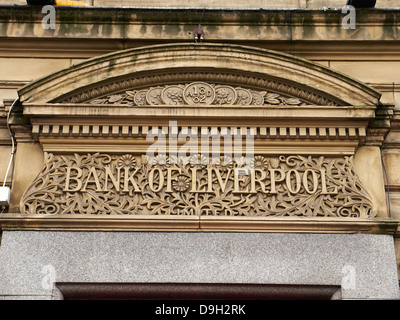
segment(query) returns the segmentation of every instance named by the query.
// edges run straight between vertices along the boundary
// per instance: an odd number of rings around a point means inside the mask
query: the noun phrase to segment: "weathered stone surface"
[[[379,211],[378,216],[387,216],[387,204],[385,195],[383,171],[382,166],[380,151],[378,147],[369,147],[365,146],[359,148],[356,154],[355,159],[356,172],[360,175],[360,179],[370,187],[370,191],[374,198],[376,202]]]
[[[343,28],[342,22],[345,16],[340,9],[332,10],[315,10],[303,9],[286,11],[277,9],[271,9],[259,10],[259,8],[238,9],[228,9],[216,8],[208,10],[204,13],[202,8],[175,8],[101,7],[86,7],[82,8],[68,7],[56,7],[56,19],[57,23],[55,29],[43,29],[42,22],[44,16],[39,7],[4,7],[0,13],[1,28],[0,35],[8,37],[17,37],[23,35],[28,35],[32,37],[55,38],[96,39],[124,39],[170,41],[194,41],[194,31],[201,20],[204,31],[204,41],[247,41],[312,40],[317,41],[394,40],[398,39],[399,27],[390,25],[398,20],[399,10],[374,9],[374,10],[363,9],[357,14],[356,25],[357,31]],[[105,21],[114,23],[104,25]]]
[[[14,179],[10,203],[10,211],[16,210],[20,198],[23,192],[24,192],[28,185],[34,178],[42,166],[44,161],[43,157],[43,152],[38,144],[20,143],[18,146],[18,151],[15,155]]]
[[[41,59],[7,58],[0,58],[0,79],[8,79],[12,74],[12,79],[19,81],[30,81],[39,78],[57,70],[65,68],[70,66],[70,59]]]
[[[121,6],[144,7],[200,7],[233,8],[249,8],[253,7],[258,8],[319,8],[327,7],[338,8],[345,6],[342,0],[292,0],[270,1],[266,0],[258,1],[246,1],[242,0],[238,1],[224,0],[207,0],[197,1],[175,0],[164,0],[155,2],[150,0],[141,1],[123,0],[80,0],[88,5],[101,6]],[[377,0],[376,8],[395,7],[399,7],[399,6],[396,0]],[[0,4],[6,4],[10,5],[14,4],[19,5],[25,5],[27,0],[0,0]]]

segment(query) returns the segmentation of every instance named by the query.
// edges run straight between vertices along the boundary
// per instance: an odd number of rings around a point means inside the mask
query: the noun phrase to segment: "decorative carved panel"
[[[169,85],[156,87],[140,90],[131,90],[97,99],[92,100],[90,103],[95,104],[117,104],[142,106],[149,105],[299,105],[306,105],[306,103],[297,98],[285,97],[279,94],[265,91],[258,91],[225,85],[217,85],[204,82],[193,82],[185,85]]]
[[[58,155],[49,153],[43,170],[26,191],[22,198],[20,205],[21,213],[40,215],[170,215],[258,216],[349,217],[371,218],[376,215],[373,200],[358,178],[354,170],[352,157],[339,157],[331,158],[296,155],[286,156],[271,156],[257,155],[248,163],[244,157],[232,159],[226,156],[214,159],[199,155],[179,159],[162,155],[151,158],[129,154],[88,154]]]
[[[180,103],[193,105],[199,103],[190,98],[183,99],[183,90],[187,89],[184,95],[193,94],[195,89],[200,85],[207,87],[217,95],[211,102],[215,104],[262,105],[260,104],[273,105],[283,104],[292,105],[319,105],[330,106],[347,105],[336,97],[326,95],[311,88],[301,87],[271,79],[267,79],[241,74],[202,72],[193,71],[189,72],[170,73],[138,76],[131,79],[126,79],[113,82],[109,81],[103,84],[73,93],[53,101],[59,103],[100,103],[115,104],[119,103],[135,105],[154,105],[159,104],[176,105]],[[232,99],[236,91],[237,99]],[[158,99],[162,95],[162,101]]]

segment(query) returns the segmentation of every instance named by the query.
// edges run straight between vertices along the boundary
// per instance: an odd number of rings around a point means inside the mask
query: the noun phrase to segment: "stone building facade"
[[[398,299],[400,191],[399,149],[400,65],[399,55],[400,9],[394,1],[378,0],[374,9],[342,10],[345,1],[246,1],[164,1],[156,7],[149,2],[88,0],[86,7],[58,6],[49,11],[17,1],[1,0],[0,11],[0,184],[11,193],[9,201],[1,208],[0,297],[4,299],[157,298],[233,298]],[[203,38],[195,40],[195,29],[202,28]]]

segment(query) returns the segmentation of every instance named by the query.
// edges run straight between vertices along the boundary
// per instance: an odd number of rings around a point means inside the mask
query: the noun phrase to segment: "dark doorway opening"
[[[243,284],[203,283],[57,283],[56,286],[60,291],[65,300],[322,300],[341,299],[340,286],[330,285],[299,285]]]

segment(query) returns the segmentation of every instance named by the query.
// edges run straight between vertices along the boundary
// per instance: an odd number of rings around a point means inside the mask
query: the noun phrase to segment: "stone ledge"
[[[44,30],[41,24],[43,17],[41,9],[27,6],[1,6],[0,19],[1,28],[0,35],[4,37],[58,38],[113,39],[177,39],[184,40],[193,39],[193,31],[197,26],[203,14],[203,8],[151,8],[129,7],[86,7],[77,9],[73,7],[57,7],[57,25],[55,30]],[[396,25],[400,15],[400,9],[366,9],[357,11],[357,22],[358,32],[341,28],[342,20],[344,16],[341,9],[324,10],[320,9],[300,9],[296,8],[278,9],[262,9],[258,8],[242,9],[215,8],[206,10],[202,22],[207,41],[221,41],[221,39],[239,40],[346,40],[350,41],[367,39],[374,40],[397,40],[399,31]]]
[[[393,219],[334,218],[310,217],[240,217],[218,216],[151,216],[137,215],[115,216],[75,216],[65,215],[31,216],[19,214],[1,214],[0,219],[0,229],[6,231],[27,230],[36,231],[148,231],[223,232],[245,232],[268,233],[315,233],[338,234],[395,234],[399,220]]]

